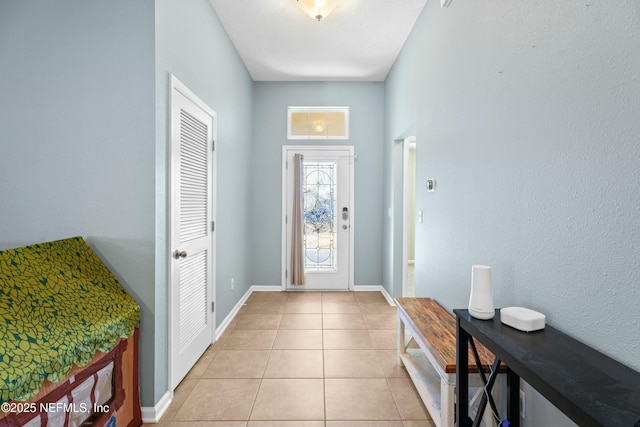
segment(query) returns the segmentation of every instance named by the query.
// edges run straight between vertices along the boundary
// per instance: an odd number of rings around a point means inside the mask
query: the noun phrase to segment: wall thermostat
[[[434,192],[435,190],[435,179],[431,178],[432,179],[427,179],[426,184],[426,188],[428,192]]]

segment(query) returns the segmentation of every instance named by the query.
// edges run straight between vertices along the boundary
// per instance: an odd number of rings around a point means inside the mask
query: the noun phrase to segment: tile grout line
[[[323,371],[323,409],[324,417],[323,421],[325,426],[326,427],[327,417],[327,401],[326,394],[327,396],[326,387],[326,360],[325,356],[324,327],[324,308],[323,304],[324,304],[323,298],[321,293],[320,307],[322,343],[322,349]]]
[[[324,302],[330,303],[339,301],[326,301],[321,292],[319,304],[320,307],[321,341],[322,373],[323,385],[323,406],[324,420],[322,421],[325,427],[327,424],[327,361],[325,356],[327,351],[324,333],[327,326],[324,317]],[[245,426],[252,422],[251,417],[253,416],[257,403],[257,398],[264,381],[269,361],[273,355],[275,348],[275,337],[273,342],[272,342],[268,351],[267,361],[258,380],[257,388]],[[382,376],[391,394],[396,411],[400,417],[399,422],[404,424],[396,396],[391,391],[391,378],[386,375],[382,366],[382,360],[380,354],[381,349],[377,349],[373,345],[372,350],[375,355],[375,363],[382,372]],[[364,320],[365,315],[362,311],[362,304],[369,301],[360,301],[356,299],[359,311],[359,316],[362,320],[367,331],[370,339],[372,338],[371,332],[378,329],[372,330]],[[281,328],[284,316],[287,313],[282,313],[281,318],[276,331],[276,337]],[[219,355],[218,353],[209,361],[209,365],[213,364]],[[238,325],[234,324],[232,328],[229,328],[229,332],[233,332]],[[256,422],[261,420],[252,420]],[[226,339],[221,340],[226,342]]]
[[[269,354],[266,361],[265,366],[259,379],[258,387],[257,387],[253,402],[246,421],[246,425],[248,426],[254,411],[258,396],[263,382],[267,367],[273,351],[273,347],[275,343],[275,339],[277,338],[277,333],[280,325],[278,325],[278,329],[276,331],[276,335],[269,349]],[[282,322],[282,317],[281,320]]]

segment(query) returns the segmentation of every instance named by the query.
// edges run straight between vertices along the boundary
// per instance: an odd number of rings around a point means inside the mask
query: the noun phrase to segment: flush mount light
[[[332,12],[337,6],[337,0],[296,0],[296,1],[300,8],[306,12],[310,17],[318,21],[320,21]]]

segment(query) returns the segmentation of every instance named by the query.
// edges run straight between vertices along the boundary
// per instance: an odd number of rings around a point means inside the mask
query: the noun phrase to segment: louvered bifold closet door
[[[173,191],[174,213],[172,238],[174,265],[177,269],[172,275],[173,280],[172,303],[173,309],[178,311],[178,319],[172,321],[172,351],[178,351],[177,360],[172,362],[172,376],[175,381],[180,381],[174,372],[179,369],[182,378],[211,342],[212,334],[211,297],[212,263],[212,188],[212,174],[213,118],[185,98],[184,103],[175,114],[174,120],[179,122],[178,138],[180,147],[172,147],[172,164],[177,168]],[[177,305],[173,298],[178,300]]]

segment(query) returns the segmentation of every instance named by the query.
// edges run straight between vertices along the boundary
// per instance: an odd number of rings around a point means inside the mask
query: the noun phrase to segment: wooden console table
[[[521,378],[533,387],[542,395],[577,424],[584,427],[640,427],[640,373],[547,325],[544,330],[528,333],[519,331],[501,323],[499,309],[492,320],[479,320],[470,316],[468,310],[456,309],[457,336],[458,374],[457,402],[466,402],[468,397],[467,368],[469,359],[467,347],[471,338],[484,345],[508,366],[507,375],[507,417],[511,427],[519,427],[519,387]],[[471,427],[467,405],[458,405],[457,412],[460,427]]]
[[[456,319],[431,298],[395,298],[398,311],[398,363],[405,366],[428,411],[437,427],[454,427],[455,407],[454,403],[456,379]],[[488,372],[491,368],[495,357],[485,348],[479,345],[478,349],[484,370]],[[478,373],[475,363],[470,363],[464,371]],[[408,343],[405,342],[405,329],[412,336]],[[416,342],[419,348],[411,348],[411,340]],[[479,382],[475,384],[472,379],[472,385],[481,386]]]

